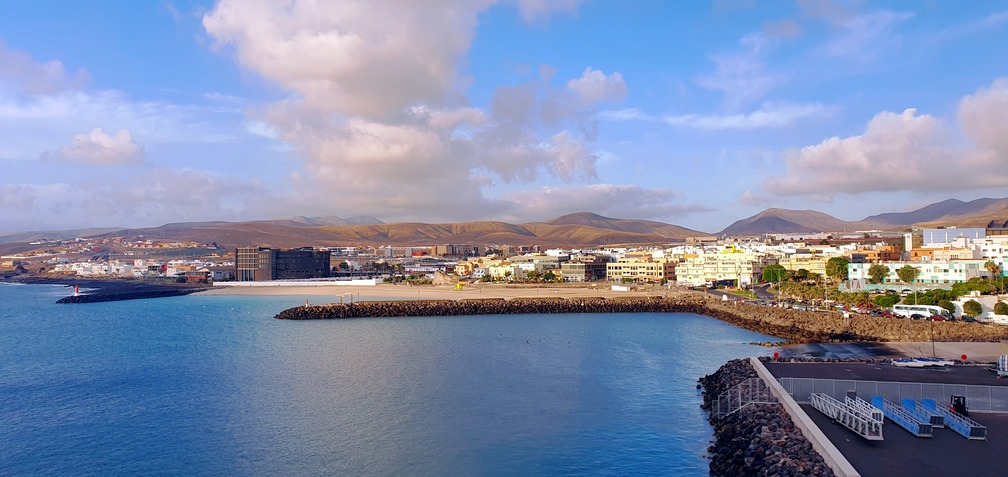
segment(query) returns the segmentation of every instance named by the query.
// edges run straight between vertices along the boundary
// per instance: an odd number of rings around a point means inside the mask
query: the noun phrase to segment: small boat
[[[942,358],[934,357],[922,357],[918,358],[913,358],[927,363],[932,363],[931,366],[951,366],[955,364],[954,361]]]
[[[918,368],[942,366],[950,366],[954,365],[954,361],[944,359],[935,357],[919,357],[917,358],[911,358],[893,359],[891,363],[895,366],[902,367]]]
[[[901,359],[894,359],[891,361],[894,366],[902,367],[921,368],[925,367],[929,365],[914,358],[903,358]]]

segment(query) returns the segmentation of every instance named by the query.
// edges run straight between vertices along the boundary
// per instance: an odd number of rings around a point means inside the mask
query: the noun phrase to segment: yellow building
[[[707,253],[685,256],[676,268],[677,284],[689,286],[702,286],[717,282],[729,280],[735,281],[742,286],[748,286],[758,281],[765,267],[775,262],[764,254],[729,250],[721,253]]]
[[[606,263],[606,276],[609,281],[626,281],[659,283],[663,281],[675,281],[677,262],[672,260],[663,259],[657,260],[647,254],[634,254],[618,259],[616,263]]]
[[[801,269],[805,269],[809,272],[825,276],[826,264],[830,257],[824,255],[803,253],[797,253],[793,254],[788,254],[778,259],[778,264],[790,271],[797,271]]]

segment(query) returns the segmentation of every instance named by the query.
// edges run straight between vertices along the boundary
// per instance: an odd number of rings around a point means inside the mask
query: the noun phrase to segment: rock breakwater
[[[708,411],[709,420],[715,431],[715,441],[708,449],[710,460],[710,474],[716,476],[833,476],[833,472],[798,429],[780,404],[754,404],[719,419],[710,409],[721,393],[731,389],[743,381],[758,376],[747,359],[731,360],[714,373],[700,379],[703,389],[703,402],[700,406]]]
[[[1008,327],[960,322],[934,323],[878,317],[862,317],[844,318],[838,313],[820,313],[769,307],[737,302],[725,302],[694,293],[678,293],[665,296],[607,298],[597,297],[573,298],[537,298],[383,301],[304,306],[287,309],[276,315],[278,319],[320,319],[507,314],[672,312],[696,313],[712,317],[740,327],[797,343],[826,343],[860,341],[929,341],[933,332],[935,341],[995,341],[1008,338]]]
[[[170,297],[186,295],[196,292],[204,290],[203,288],[167,288],[169,289],[134,291],[105,293],[85,294],[74,296],[68,296],[60,299],[55,302],[61,304],[76,303],[89,303],[130,300]]]

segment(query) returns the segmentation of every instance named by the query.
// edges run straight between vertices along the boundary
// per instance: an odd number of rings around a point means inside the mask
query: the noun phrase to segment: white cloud
[[[575,93],[582,105],[587,106],[593,106],[600,103],[611,102],[621,102],[627,97],[627,86],[620,73],[615,72],[607,76],[604,72],[590,68],[585,69],[581,77],[573,79],[567,82],[567,87]]]
[[[204,18],[204,26],[217,45],[233,48],[241,65],[271,80],[292,94],[288,99],[251,113],[250,123],[258,133],[275,131],[277,139],[291,145],[303,163],[304,173],[293,174],[292,200],[319,209],[324,215],[363,212],[387,218],[469,218],[490,216],[508,205],[483,193],[497,181],[516,183],[532,181],[546,174],[566,182],[595,178],[597,157],[591,146],[594,129],[590,112],[599,102],[615,102],[626,96],[626,86],[620,74],[589,69],[562,87],[551,87],[549,80],[497,87],[487,111],[465,101],[465,83],[458,71],[473,38],[479,14],[491,1],[443,0],[416,5],[393,2],[341,2],[338,6],[307,1],[277,2],[224,0]],[[531,1],[526,7],[540,15],[542,6]],[[550,12],[566,4],[551,4]]]
[[[598,114],[600,119],[615,121],[630,121],[634,120],[639,121],[654,121],[660,119],[656,117],[641,111],[638,107],[615,110],[603,111]]]
[[[806,119],[828,116],[835,113],[838,108],[815,103],[764,102],[759,109],[748,113],[699,115],[700,114],[671,115],[660,117],[645,113],[636,108],[600,112],[598,118],[614,121],[660,121],[675,127],[708,130],[734,130],[774,128],[786,127]]]
[[[404,2],[347,1],[336,4],[307,1],[276,2],[271,0],[223,0],[203,18],[204,27],[218,45],[234,47],[239,63],[299,95],[316,109],[372,118],[387,118],[400,113],[406,104],[446,104],[458,93],[454,89],[459,79],[454,68],[471,43],[480,12],[489,7],[490,1],[446,0],[418,3]]]
[[[155,167],[143,167],[133,170],[131,174],[110,176],[102,181],[35,183],[0,186],[0,203],[4,208],[4,222],[19,223],[26,227],[49,228],[69,228],[103,226],[122,226],[127,223],[137,226],[155,226],[178,221],[233,220],[248,218],[249,211],[268,210],[274,204],[283,202],[283,197],[273,197],[267,189],[257,182],[233,177],[220,177],[196,170]]]
[[[788,77],[784,74],[769,72],[763,58],[768,47],[768,38],[762,33],[751,33],[739,40],[740,49],[736,51],[718,53],[710,56],[717,68],[713,73],[695,78],[695,82],[701,87],[722,92],[725,96],[725,103],[730,109],[734,109],[764,97],[770,91],[788,81]]]
[[[990,30],[995,29],[1008,22],[1008,11],[993,12],[983,19],[953,26],[939,31],[930,37],[932,41],[944,41],[967,35],[979,33]]]
[[[561,12],[569,14],[575,14],[583,0],[518,0],[518,6],[520,14],[526,22],[532,22],[547,18],[556,12]]]
[[[143,158],[143,148],[134,141],[129,131],[125,129],[119,130],[113,137],[106,133],[99,127],[86,134],[78,134],[74,136],[71,143],[52,153],[45,155],[47,157],[68,162],[74,162],[97,166],[105,166],[128,165],[140,163]]]
[[[817,145],[787,152],[784,157],[788,172],[785,177],[768,179],[765,185],[767,190],[778,195],[807,195],[830,196],[837,193],[852,193],[906,189],[925,191],[945,183],[955,171],[946,171],[954,152],[948,147],[946,126],[930,115],[918,115],[914,109],[908,109],[901,114],[887,112],[879,113],[869,123],[864,134],[846,138],[832,137]]]
[[[82,88],[89,82],[89,75],[85,70],[79,69],[72,74],[67,72],[61,62],[57,60],[37,62],[26,52],[10,48],[0,39],[0,73],[0,93],[7,87],[17,93],[32,94],[45,94],[68,90],[74,90]]]
[[[633,185],[595,184],[582,186],[548,187],[504,194],[502,198],[510,204],[507,219],[519,222],[530,220],[545,220],[569,213],[583,211],[591,211],[605,216],[625,218],[652,218],[662,220],[680,219],[690,214],[709,210],[705,205],[684,203],[682,194],[674,190],[663,188],[649,188]]]
[[[993,82],[990,87],[981,87],[975,94],[967,96],[960,102],[958,114],[959,120],[966,135],[982,148],[998,155],[1002,158],[1001,168],[1005,168],[1005,162],[1008,157],[1008,78],[999,78]]]
[[[884,55],[893,53],[902,45],[902,39],[895,31],[897,26],[914,17],[912,13],[883,11],[846,18],[838,23],[841,33],[823,47],[822,52],[829,57],[846,57],[861,61],[869,61]]]
[[[909,109],[900,114],[889,112],[878,113],[868,124],[863,134],[845,138],[833,137],[812,146],[786,152],[783,157],[787,170],[783,176],[770,178],[763,184],[766,191],[779,196],[795,196],[802,195],[830,199],[834,194],[847,193],[908,191],[929,192],[940,190],[945,192],[962,191],[979,188],[1008,186],[1008,172],[1004,158],[1008,156],[1008,122],[1004,113],[1008,106],[1008,78],[1001,78],[960,101],[959,125],[963,134],[974,142],[965,146],[956,143],[955,128],[934,117]]]
[[[5,215],[9,214],[13,211],[29,211],[34,203],[35,197],[34,191],[30,187],[26,187],[22,185],[7,184],[0,187],[0,205],[6,211]],[[6,220],[10,219],[5,217]]]
[[[802,104],[783,102],[765,102],[758,110],[744,114],[714,115],[691,115],[667,116],[662,120],[671,126],[711,130],[748,129],[776,128],[788,126],[805,119],[826,116],[832,113],[836,108],[829,107],[818,103]]]

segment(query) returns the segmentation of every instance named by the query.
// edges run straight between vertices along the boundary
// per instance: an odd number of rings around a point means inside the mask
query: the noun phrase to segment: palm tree
[[[984,263],[985,268],[989,273],[989,280],[991,284],[995,276],[999,277],[999,282],[1003,284],[1003,280],[1000,279],[1001,270],[1001,266],[993,261],[989,260]]]

